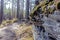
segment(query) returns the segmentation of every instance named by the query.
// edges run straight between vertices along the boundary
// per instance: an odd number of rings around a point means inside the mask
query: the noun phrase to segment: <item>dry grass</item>
[[[19,28],[15,30],[16,36],[20,38],[20,40],[33,40],[32,27],[32,26],[24,23],[16,26],[18,27],[16,28]],[[3,21],[1,25],[0,24],[0,28],[6,27],[4,26],[7,25],[12,21],[8,20],[7,21]],[[11,22],[15,21],[15,18],[14,20]],[[12,24],[13,24],[14,23],[12,23]],[[12,31],[13,31],[13,30],[12,29]]]
[[[28,26],[24,24],[25,25],[20,25],[19,29],[16,31],[18,37],[19,35],[20,39],[21,40],[33,40],[32,28],[31,25]]]

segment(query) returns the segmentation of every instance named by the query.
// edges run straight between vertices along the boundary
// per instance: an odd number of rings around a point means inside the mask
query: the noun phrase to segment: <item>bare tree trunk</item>
[[[22,0],[22,5],[23,3],[22,8],[23,6],[22,11],[22,18],[23,20],[24,9],[24,0]]]
[[[20,19],[23,19],[24,7],[24,0],[21,0],[20,3],[21,3],[20,10]]]
[[[3,6],[4,0],[1,0],[1,4],[0,13],[0,25],[2,23],[3,17]]]
[[[30,18],[29,17],[29,0],[26,0],[26,19]]]
[[[14,15],[16,15],[14,14],[14,10],[13,9],[15,8],[13,7],[14,6],[14,0],[12,0],[12,16],[14,18]],[[13,14],[14,14],[14,15]]]
[[[17,17],[19,20],[19,12],[20,8],[19,1],[21,0],[17,0]]]

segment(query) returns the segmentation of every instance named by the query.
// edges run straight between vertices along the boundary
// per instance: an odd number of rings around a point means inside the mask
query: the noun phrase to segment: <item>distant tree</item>
[[[30,0],[30,4],[29,2],[30,5],[29,6],[30,10],[29,8],[30,12],[30,14],[33,9],[35,5],[35,0]]]
[[[19,18],[22,19],[23,19],[24,7],[24,0],[20,0],[20,11]]]
[[[3,6],[4,0],[1,0],[1,4],[0,13],[0,25],[2,23],[3,17]]]
[[[20,6],[19,4],[20,0],[17,0],[17,17],[19,20],[19,11],[20,9],[19,10]]]
[[[17,8],[17,0],[12,0],[12,17],[15,18],[16,18],[16,17],[17,11],[16,13],[17,9],[16,6]]]
[[[13,8],[14,4],[14,0],[12,0],[12,14],[14,14],[14,10],[13,12],[14,6]],[[14,16],[15,15],[11,16],[14,17]]]
[[[29,17],[29,0],[26,0],[26,19],[30,18]]]

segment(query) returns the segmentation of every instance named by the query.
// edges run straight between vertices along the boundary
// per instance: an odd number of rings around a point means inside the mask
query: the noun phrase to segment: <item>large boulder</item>
[[[48,17],[44,17],[44,24],[43,25],[45,29],[47,32],[48,33],[52,34],[52,37],[56,38],[58,40],[59,39],[60,40],[60,38],[58,37],[60,34],[60,23],[56,21],[59,20],[60,20],[59,18],[60,16],[57,15],[53,16],[55,15],[51,15]]]

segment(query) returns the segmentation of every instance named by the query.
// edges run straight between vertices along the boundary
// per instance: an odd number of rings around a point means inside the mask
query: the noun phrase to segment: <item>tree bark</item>
[[[5,0],[1,0],[1,4],[0,13],[0,25],[2,23],[3,17],[3,7],[4,3],[3,5],[4,1]]]
[[[13,9],[15,8],[13,7],[14,6],[14,0],[12,0],[12,16],[14,18],[14,15],[16,15],[14,14],[14,10]],[[14,15],[13,14],[14,14]]]
[[[29,17],[29,0],[26,0],[26,19],[30,18]]]
[[[17,0],[17,17],[19,20],[19,12],[20,8],[19,1],[21,0]]]

